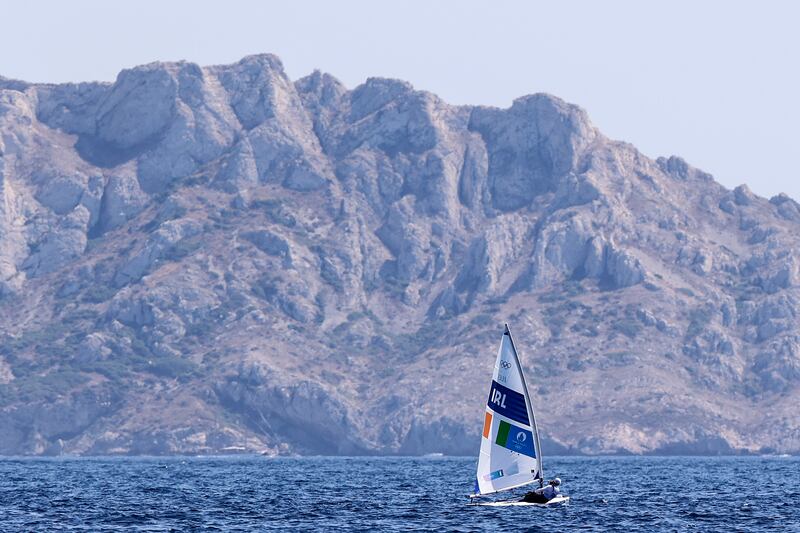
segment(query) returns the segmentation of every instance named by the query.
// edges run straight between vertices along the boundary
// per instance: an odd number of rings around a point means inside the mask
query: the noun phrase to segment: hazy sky
[[[250,2],[227,0],[222,2],[161,0],[40,2],[28,0],[23,2],[0,1],[0,75],[32,81],[113,80],[120,69],[157,60],[187,59],[202,64],[229,63],[251,53],[270,52],[280,55],[291,78],[298,78],[317,68],[331,73],[352,88],[369,76],[400,77],[451,102],[508,106],[516,96],[537,92],[549,92],[586,108],[595,124],[613,138],[629,141],[649,156],[678,154],[730,187],[744,182],[761,195],[770,196],[782,191],[800,200],[799,142],[800,102],[800,2],[664,1],[507,2],[499,1],[318,1]]]

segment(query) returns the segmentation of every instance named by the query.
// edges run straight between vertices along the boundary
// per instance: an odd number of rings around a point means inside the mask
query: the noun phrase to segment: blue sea
[[[435,531],[642,531],[800,531],[800,457],[659,458],[655,457],[547,457],[545,463],[546,476],[561,476],[571,504],[556,508],[470,506],[466,497],[473,485],[475,458],[275,458],[238,456],[215,458],[0,458],[0,531]]]

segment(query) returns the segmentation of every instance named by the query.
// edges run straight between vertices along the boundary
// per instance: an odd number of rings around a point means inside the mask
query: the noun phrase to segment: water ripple
[[[0,523],[3,531],[258,531],[312,530],[342,532],[371,530],[402,532],[441,530],[459,532],[506,530],[535,532],[543,530],[652,532],[657,531],[749,531],[800,530],[800,458],[547,458],[547,471],[560,476],[572,498],[570,506],[550,509],[518,507],[500,508],[467,506],[475,460],[466,458],[291,458],[229,457],[205,458],[0,459]]]

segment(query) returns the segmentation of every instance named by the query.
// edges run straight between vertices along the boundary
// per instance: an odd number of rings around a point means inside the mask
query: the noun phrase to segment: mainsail
[[[485,413],[474,495],[482,495],[506,490],[521,486],[543,479],[539,437],[527,387],[516,349],[506,324],[494,368],[493,378]]]

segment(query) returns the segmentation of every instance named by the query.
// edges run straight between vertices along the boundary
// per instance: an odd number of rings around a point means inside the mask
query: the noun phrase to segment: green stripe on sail
[[[500,421],[496,440],[496,444],[505,447],[507,442],[508,435],[511,427],[510,424],[504,421]]]

